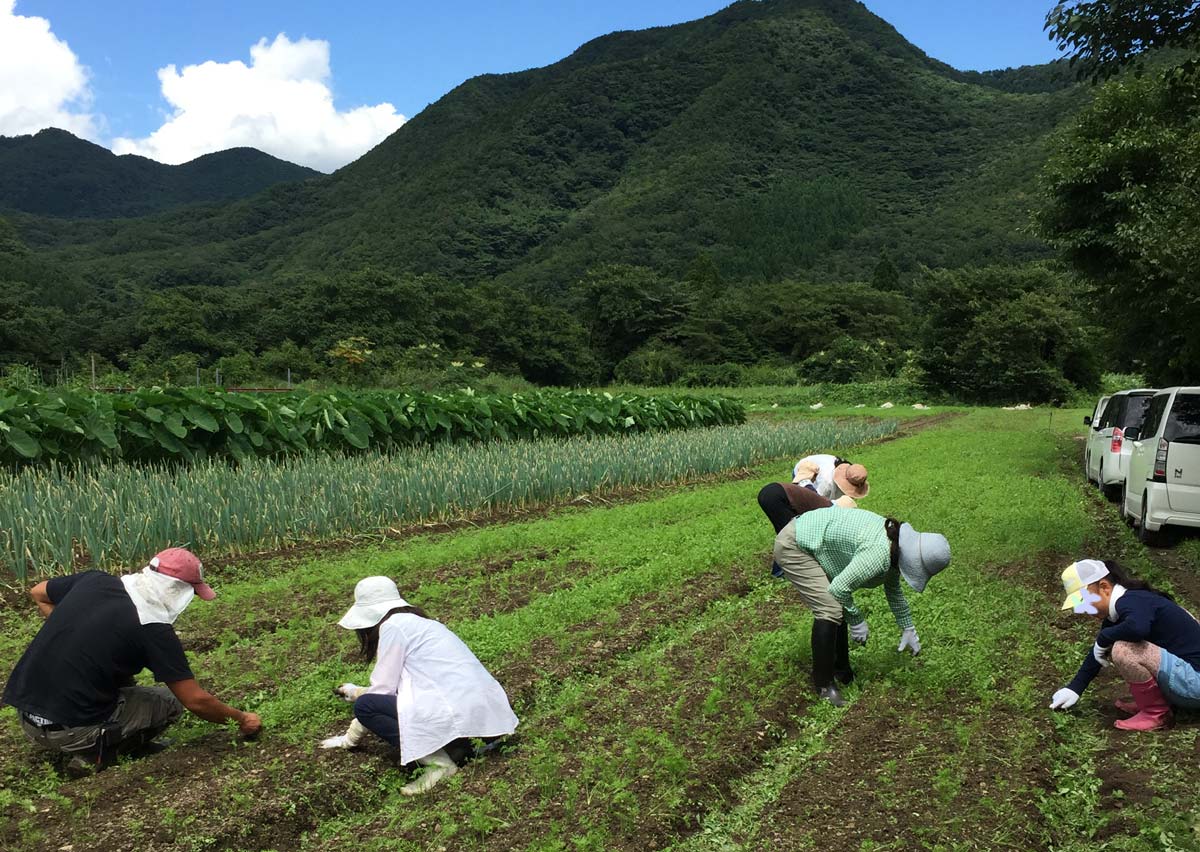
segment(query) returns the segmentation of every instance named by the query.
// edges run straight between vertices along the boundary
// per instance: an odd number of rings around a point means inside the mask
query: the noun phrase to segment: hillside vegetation
[[[13,215],[7,255],[0,246],[0,278],[13,282],[10,315],[26,321],[0,325],[0,359],[66,365],[89,353],[145,382],[193,376],[197,367],[216,366],[232,382],[284,375],[389,384],[411,382],[416,347],[429,347],[540,383],[639,382],[737,383],[731,372],[762,362],[779,371],[760,382],[873,380],[921,370],[923,268],[1024,267],[1047,260],[1051,250],[1029,232],[1048,135],[1088,97],[1061,65],[967,74],[932,60],[858,3],[847,0],[741,1],[701,21],[598,38],[548,68],[469,79],[362,158],[329,177],[275,186],[248,200],[133,220],[71,221]],[[1044,271],[1023,269],[1003,291],[1025,293],[1028,282],[1052,277],[1041,312],[1055,328],[1078,329],[1073,284]],[[1039,353],[1055,374],[1037,386],[1047,400],[1095,371],[1061,369],[1089,359],[1061,351],[1077,345],[1065,336]],[[333,355],[348,338],[373,344],[370,364],[349,377]],[[1024,391],[1020,380],[967,395],[990,399]],[[59,320],[63,293],[75,294]]]
[[[134,155],[117,156],[101,146],[82,140],[63,130],[48,129],[31,136],[0,137],[0,208],[45,216],[76,218],[114,218],[143,216],[191,204],[227,201],[250,196],[278,183],[300,181],[319,176],[319,172],[272,157],[252,148],[237,148],[206,155],[175,167]]]

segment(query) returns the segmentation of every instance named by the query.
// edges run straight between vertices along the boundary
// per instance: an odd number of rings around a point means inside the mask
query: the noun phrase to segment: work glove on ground
[[[343,700],[352,703],[365,691],[365,688],[356,685],[352,683],[344,683],[333,688],[333,693]]]
[[[849,630],[851,639],[857,644],[861,646],[866,646],[869,636],[869,628],[867,622],[863,621],[856,625],[850,625]]]
[[[1112,663],[1110,656],[1111,648],[1104,648],[1097,641],[1093,648],[1093,656],[1100,665],[1104,667],[1109,667]]]
[[[355,718],[351,723],[345,734],[323,740],[320,744],[321,749],[348,748],[352,748],[358,745],[366,734],[366,728]]]
[[[902,652],[906,650],[910,650],[913,656],[919,655],[921,648],[921,644],[915,627],[908,627],[903,630],[901,639],[897,651]]]
[[[1064,687],[1056,691],[1053,696],[1051,701],[1050,708],[1055,710],[1068,709],[1074,706],[1079,700],[1079,694],[1072,690]]]

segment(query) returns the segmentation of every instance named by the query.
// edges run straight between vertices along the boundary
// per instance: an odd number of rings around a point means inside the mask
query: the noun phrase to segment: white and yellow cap
[[[1064,589],[1067,593],[1062,606],[1062,610],[1073,609],[1078,612],[1085,603],[1085,599],[1083,593],[1088,585],[1108,576],[1109,570],[1103,561],[1092,559],[1085,559],[1074,562],[1063,571],[1061,576]]]

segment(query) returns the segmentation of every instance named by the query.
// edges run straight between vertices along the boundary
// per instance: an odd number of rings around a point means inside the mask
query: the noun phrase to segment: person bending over
[[[840,504],[853,508],[857,506],[857,501],[866,497],[870,489],[866,466],[855,464],[841,457],[830,454],[813,454],[800,459],[793,468],[793,483],[810,488],[835,503],[842,497],[850,498],[848,503],[844,500]]]
[[[777,536],[773,555],[814,615],[812,630],[813,683],[820,696],[837,706],[845,704],[834,681],[849,684],[854,677],[849,658],[849,638],[862,646],[868,642],[869,626],[852,597],[855,590],[883,585],[888,604],[902,633],[898,650],[919,654],[921,646],[908,603],[901,588],[901,581],[921,593],[931,577],[949,566],[951,548],[943,535],[917,532],[910,526],[862,509],[829,508],[812,510],[788,523]]]

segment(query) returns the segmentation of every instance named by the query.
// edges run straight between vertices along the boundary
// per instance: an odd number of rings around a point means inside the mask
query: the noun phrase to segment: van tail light
[[[1118,453],[1121,451],[1123,440],[1123,428],[1117,427],[1113,430],[1110,450],[1114,453]]]
[[[1166,482],[1167,459],[1168,455],[1169,442],[1164,438],[1159,440],[1154,464],[1152,480],[1156,482]]]

